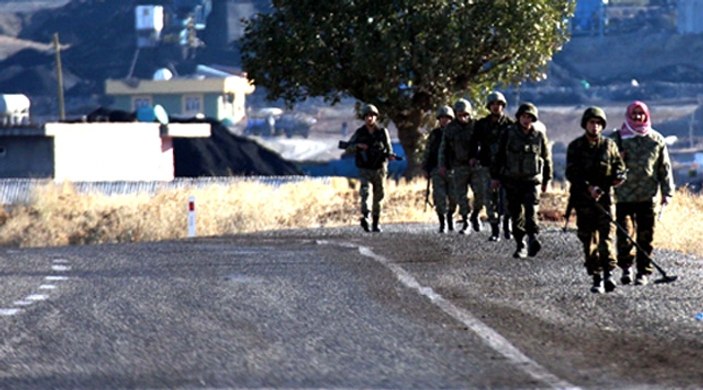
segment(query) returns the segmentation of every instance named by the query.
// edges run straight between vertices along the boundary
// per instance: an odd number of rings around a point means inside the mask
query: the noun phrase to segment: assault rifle
[[[427,206],[434,207],[434,206],[430,200],[430,178],[427,178],[427,184],[425,194],[424,210],[426,213],[427,209]]]
[[[387,153],[383,156],[386,158],[390,158],[393,157],[394,159],[398,161],[402,161],[403,159],[402,157],[396,154],[391,152],[392,153]],[[349,142],[340,140],[338,143],[338,148],[341,149],[346,149],[350,146]],[[362,158],[366,153],[362,149]]]

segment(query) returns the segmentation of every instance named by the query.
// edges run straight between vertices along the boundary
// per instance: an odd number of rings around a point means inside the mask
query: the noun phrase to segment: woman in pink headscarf
[[[616,222],[628,231],[630,237],[634,238],[645,253],[635,250],[635,246],[622,231],[617,232],[618,265],[622,270],[621,284],[630,284],[633,280],[631,268],[636,262],[635,285],[646,285],[654,269],[650,259],[653,248],[652,244],[654,232],[656,199],[659,194],[662,207],[669,202],[675,190],[671,163],[664,137],[652,127],[650,111],[646,104],[640,101],[635,101],[627,107],[625,119],[621,127],[612,134],[628,170],[627,181],[615,189],[616,201]]]

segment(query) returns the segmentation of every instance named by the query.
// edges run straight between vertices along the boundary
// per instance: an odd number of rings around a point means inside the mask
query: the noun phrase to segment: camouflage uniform
[[[519,122],[508,127],[501,137],[495,161],[491,168],[491,175],[494,180],[498,180],[502,186],[506,189],[509,209],[513,225],[513,233],[518,247],[512,257],[521,258],[526,255],[535,256],[541,247],[541,243],[536,239],[540,229],[537,224],[537,214],[539,202],[539,185],[545,187],[552,178],[552,159],[546,129],[538,120],[538,110],[532,103],[525,103],[520,106],[516,115]],[[523,129],[519,119],[522,114],[528,114],[534,118],[534,122],[530,125],[529,129]],[[529,239],[529,250],[525,247],[524,238],[526,234]]]
[[[450,172],[453,177],[454,192],[457,205],[458,205],[463,224],[460,233],[467,233],[468,221],[468,216],[471,210],[468,201],[468,189],[471,182],[476,180],[476,176],[473,169],[470,164],[471,159],[475,157],[476,152],[471,150],[471,139],[473,135],[473,122],[463,123],[456,119],[446,127],[443,135],[439,150],[438,162],[440,169]],[[458,116],[460,110],[455,110]]]
[[[509,125],[514,124],[514,121],[506,115],[495,118],[490,114],[476,122],[475,129],[476,142],[478,143],[478,157],[480,165],[478,169],[478,174],[484,187],[483,191],[486,195],[486,211],[487,217],[492,229],[492,234],[491,239],[495,241],[499,240],[499,235],[498,228],[501,215],[504,215],[505,222],[509,221],[509,214],[506,206],[504,189],[491,189],[490,186],[491,179],[490,174],[490,167],[494,163],[498,148],[501,135]]]
[[[625,179],[625,166],[615,143],[609,139],[599,135],[594,142],[585,134],[568,144],[565,175],[570,184],[570,195],[569,204],[576,209],[577,217],[577,235],[583,246],[586,272],[594,278],[594,292],[600,292],[601,274],[605,274],[607,291],[614,289],[614,284],[610,280],[612,270],[616,268],[616,259],[613,241],[615,227],[610,220],[613,213],[613,184]],[[581,125],[586,130],[586,123],[592,119],[601,119],[603,128],[606,123],[605,113],[599,108],[594,107],[585,110]],[[595,200],[588,190],[594,186],[603,191],[599,198]],[[602,211],[607,210],[610,216]],[[602,209],[597,206],[596,201]]]
[[[635,237],[638,244],[646,253],[637,252],[636,256],[637,274],[639,279],[643,275],[650,275],[654,270],[649,257],[652,253],[655,218],[655,205],[654,200],[660,190],[663,197],[672,198],[675,188],[671,162],[663,136],[652,128],[647,135],[628,138],[623,138],[618,130],[614,131],[612,137],[619,148],[628,170],[628,181],[614,191],[617,203],[616,210],[616,220],[618,224],[628,231],[630,237]],[[629,269],[635,261],[634,246],[623,232],[617,231],[618,266],[629,273]]]
[[[452,174],[445,172],[443,176],[440,172],[438,162],[439,150],[445,127],[438,127],[430,132],[424,154],[422,167],[431,181],[434,206],[440,222],[440,232],[444,232],[445,222],[445,217],[448,224],[448,230],[453,231],[453,215],[457,206],[454,194]],[[449,118],[454,118],[450,107],[443,107],[444,111],[440,110],[437,114],[452,114]]]
[[[384,197],[384,184],[388,172],[387,165],[387,160],[392,151],[389,133],[387,129],[374,124],[371,132],[365,124],[359,127],[352,136],[348,143],[347,151],[355,153],[355,163],[359,171],[361,184],[360,189],[360,206],[362,215],[361,224],[364,229],[368,231],[368,224],[367,220],[369,213],[368,203],[369,191],[369,185],[373,186],[373,194],[371,212],[373,223],[373,231],[380,231],[378,226],[382,207],[382,201]],[[368,149],[363,150],[358,148],[359,144],[368,145]]]

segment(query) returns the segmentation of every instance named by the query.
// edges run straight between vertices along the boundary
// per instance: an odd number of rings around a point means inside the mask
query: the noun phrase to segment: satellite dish
[[[163,125],[167,125],[169,122],[169,118],[168,114],[164,108],[164,107],[158,104],[156,105],[155,105],[153,109],[155,118],[159,123]]]
[[[161,68],[156,71],[153,75],[153,80],[158,81],[165,81],[169,80],[173,78],[173,74],[169,69],[165,68]]]

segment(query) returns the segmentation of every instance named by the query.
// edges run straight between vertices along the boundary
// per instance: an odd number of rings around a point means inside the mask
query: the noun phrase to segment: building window
[[[203,109],[202,99],[203,100],[202,96],[194,95],[184,96],[183,101],[184,106],[183,113],[186,114],[195,114],[202,113]]]
[[[132,102],[133,108],[135,111],[141,108],[146,107],[151,107],[152,105],[152,101],[151,97],[147,96],[136,96],[138,97],[133,97]]]

